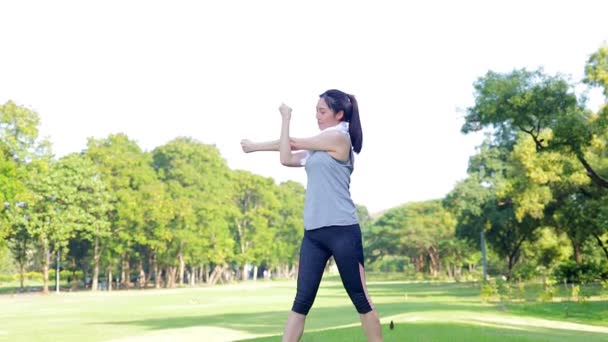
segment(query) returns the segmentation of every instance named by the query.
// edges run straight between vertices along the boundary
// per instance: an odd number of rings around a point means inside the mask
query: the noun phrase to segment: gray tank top
[[[306,230],[312,230],[327,226],[338,225],[352,225],[358,223],[356,212],[355,205],[350,196],[350,176],[353,170],[353,154],[351,149],[348,160],[345,162],[340,161],[332,157],[329,153],[322,151],[311,151],[305,165],[305,169],[307,173],[307,185],[305,198],[304,217],[304,226]]]

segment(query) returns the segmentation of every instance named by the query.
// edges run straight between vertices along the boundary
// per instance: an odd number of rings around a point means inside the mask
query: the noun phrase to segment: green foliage
[[[544,278],[543,285],[543,290],[539,295],[538,300],[541,302],[552,302],[556,294],[556,290],[555,286],[556,282],[551,278],[546,277],[548,278]]]
[[[485,282],[482,282],[481,285],[480,295],[481,301],[485,303],[496,300],[499,296],[498,287],[495,279],[492,278]]]
[[[525,281],[530,280],[542,273],[542,266],[536,266],[532,263],[526,263],[518,266],[514,268],[512,275],[512,279],[519,281]]]
[[[11,274],[16,272],[16,268],[14,260],[7,245],[0,240],[0,274]]]
[[[586,84],[603,87],[604,95],[608,97],[608,45],[604,45],[591,55],[585,67],[585,72],[586,76],[584,80]]]
[[[608,280],[605,280],[601,282],[601,294],[602,298],[608,298]]]
[[[38,135],[38,127],[40,119],[37,113],[26,108],[18,105],[11,101],[9,101],[0,107],[0,150],[5,156],[7,155],[21,163],[25,162],[35,151]]]
[[[388,257],[397,258],[401,260],[406,257],[415,266],[417,271],[421,272],[426,267],[433,277],[439,276],[440,270],[444,267],[461,267],[465,262],[466,244],[454,240],[454,229],[456,222],[452,214],[444,208],[441,201],[436,200],[424,202],[411,203],[389,210],[376,220],[366,231],[365,237],[366,241],[365,249],[369,263],[378,266],[378,261]]]
[[[605,263],[600,264],[592,261],[584,262],[579,265],[575,261],[567,260],[560,264],[555,271],[554,275],[558,280],[567,282],[568,283],[576,283],[585,284],[596,281],[608,279],[608,270]]]
[[[504,279],[500,279],[496,281],[497,287],[497,292],[501,302],[509,302],[513,300],[515,295],[515,294],[512,283],[510,282],[502,280]]]

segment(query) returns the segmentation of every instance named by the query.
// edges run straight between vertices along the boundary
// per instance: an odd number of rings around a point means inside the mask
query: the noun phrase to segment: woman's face
[[[320,130],[323,130],[329,127],[335,126],[341,121],[342,115],[341,111],[336,115],[328,106],[324,99],[320,98],[317,105],[316,112],[316,117],[318,124]]]

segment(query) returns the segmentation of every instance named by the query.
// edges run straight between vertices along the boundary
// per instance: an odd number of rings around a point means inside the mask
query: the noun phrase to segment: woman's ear
[[[345,111],[341,110],[337,113],[336,114],[335,116],[339,121],[343,121],[342,120],[344,116],[344,112]]]

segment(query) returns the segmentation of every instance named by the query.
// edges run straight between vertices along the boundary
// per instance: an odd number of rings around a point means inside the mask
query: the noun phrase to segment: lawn
[[[0,341],[112,341],[119,342],[152,341],[227,341],[231,340],[278,341],[295,293],[295,281],[259,281],[246,283],[205,288],[188,288],[168,290],[136,290],[92,293],[79,292],[44,295],[36,293],[0,295]],[[581,302],[556,299],[545,304],[534,301],[541,287],[534,285],[526,286],[521,300],[481,303],[479,285],[474,283],[412,283],[396,281],[373,281],[374,277],[370,277],[369,290],[382,322],[386,341],[608,341],[608,300],[600,296],[601,288],[592,286],[584,289],[587,299]],[[363,333],[358,323],[358,316],[337,277],[329,276],[324,278],[315,304],[309,316],[303,341],[365,341]],[[556,288],[558,296],[567,296],[567,289]],[[395,323],[393,331],[388,326],[391,320]]]

